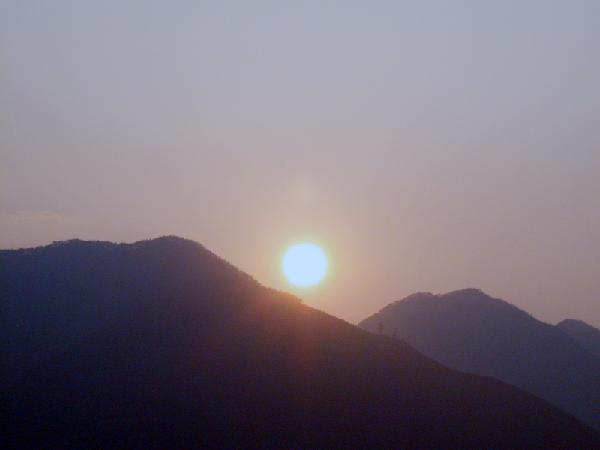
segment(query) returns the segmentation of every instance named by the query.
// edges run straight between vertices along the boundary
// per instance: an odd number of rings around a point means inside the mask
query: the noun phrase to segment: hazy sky
[[[573,316],[600,327],[600,0],[428,1],[112,1],[0,1],[0,248],[32,246],[74,237],[128,242],[172,233],[198,241],[266,284],[298,293],[309,304],[353,322],[414,291],[442,292],[465,287],[479,287],[551,322]],[[308,291],[292,290],[281,277],[280,257],[287,244],[310,238],[326,247],[333,269],[324,284]]]

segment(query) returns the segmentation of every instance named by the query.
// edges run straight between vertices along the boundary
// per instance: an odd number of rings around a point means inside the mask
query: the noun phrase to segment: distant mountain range
[[[0,251],[2,378],[3,432],[0,436],[1,448],[457,448],[592,448],[600,444],[600,433],[552,405],[506,383],[491,378],[464,374],[447,368],[418,353],[408,345],[385,336],[377,336],[302,304],[297,298],[263,286],[196,243],[172,236],[128,245],[103,242],[66,241],[34,249]]]
[[[599,331],[582,322],[568,320],[554,326],[542,322],[503,300],[493,298],[476,289],[466,289],[442,295],[434,295],[430,293],[417,293],[389,305],[360,323],[360,327],[371,332],[393,336],[409,344],[422,353],[451,368],[470,373],[494,377],[526,390],[556,405],[596,428],[600,430],[600,384]]]
[[[566,319],[557,324],[557,327],[574,339],[583,347],[593,354],[600,358],[600,330],[580,320]]]

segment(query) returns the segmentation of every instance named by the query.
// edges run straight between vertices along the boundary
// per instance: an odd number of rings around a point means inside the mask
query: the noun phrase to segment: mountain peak
[[[577,327],[586,328],[597,329],[584,321],[577,319],[564,319],[557,324],[558,327]]]
[[[472,299],[485,300],[489,300],[494,299],[490,295],[486,294],[482,289],[470,287],[449,292],[450,293],[443,294],[444,297],[449,298],[459,298],[466,299],[464,298]]]
[[[422,292],[416,292],[405,297],[395,303],[405,302],[428,301],[432,301],[444,299],[445,300],[456,300],[460,301],[471,300],[480,300],[484,301],[491,300],[492,297],[484,293],[481,289],[475,288],[467,288],[453,291],[443,294],[436,294],[424,291]]]
[[[174,235],[164,235],[159,237],[138,241],[133,243],[133,245],[157,244],[172,245],[185,245],[199,247],[205,248],[201,244],[197,242],[190,239]]]
[[[480,289],[476,288],[467,288],[453,291],[443,294],[434,294],[430,292],[418,292],[407,296],[402,299],[389,304],[383,308],[380,312],[410,307],[419,309],[426,308],[469,308],[475,311],[483,312],[488,310],[493,311],[501,310],[508,314],[516,315],[526,318],[532,318],[529,314],[504,300],[492,297]]]
[[[600,352],[600,331],[578,321],[564,321],[557,327],[541,322],[522,310],[503,300],[489,296],[479,289],[468,288],[439,295],[427,293],[417,293],[389,305],[360,323],[360,327],[369,331],[402,339],[422,353],[449,367],[463,371],[493,377],[521,387],[525,387],[533,394],[545,399],[566,410],[595,427],[600,428],[600,415],[596,406],[600,401],[600,366],[591,351]]]
[[[58,240],[46,245],[9,250],[18,252],[25,251],[62,248],[66,249],[92,247],[108,247],[131,246],[141,247],[148,246],[173,246],[182,247],[187,246],[191,248],[200,248],[206,250],[204,246],[197,242],[190,239],[184,238],[174,235],[166,235],[153,238],[136,241],[132,243],[115,242],[98,240],[88,240],[77,238]]]
[[[557,327],[577,342],[583,347],[598,357],[600,357],[600,330],[590,325],[583,321],[574,319],[566,319],[557,324]]]
[[[104,246],[117,245],[113,243],[108,241],[83,240],[78,238],[71,239],[54,241],[50,244],[46,246],[42,246],[33,248],[33,249],[52,248],[73,248],[85,246]]]

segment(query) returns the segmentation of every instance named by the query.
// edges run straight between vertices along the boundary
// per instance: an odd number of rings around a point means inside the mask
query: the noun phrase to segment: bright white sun
[[[322,248],[315,244],[311,243],[299,243],[289,248],[284,255],[282,263],[282,267],[284,275],[291,284],[301,287],[309,287],[318,284],[326,275],[328,268],[328,262],[327,257]]]

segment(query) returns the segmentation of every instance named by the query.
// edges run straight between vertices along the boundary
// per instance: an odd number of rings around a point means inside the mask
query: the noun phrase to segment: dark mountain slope
[[[595,355],[600,358],[600,330],[582,321],[571,319],[566,319],[555,325],[575,340],[583,347]]]
[[[64,266],[45,279],[57,299],[71,295],[71,287],[57,288],[57,281],[81,276],[100,290],[112,285],[107,296],[80,294],[79,302],[119,304],[118,314],[107,314],[96,320],[82,313],[94,326],[79,333],[77,340],[57,346],[50,356],[33,364],[17,385],[2,391],[2,404],[8,407],[8,432],[2,436],[4,448],[246,448],[250,447],[305,448],[399,448],[506,448],[595,447],[600,441],[600,435],[566,414],[536,398],[496,380],[454,372],[426,358],[404,344],[385,337],[375,336],[302,304],[293,297],[262,287],[192,242],[171,240],[113,247],[111,263],[135,278],[142,273],[152,274],[133,291],[123,274],[122,283],[110,283],[104,274],[101,284],[93,273],[105,273],[95,255],[99,244],[76,243],[77,251],[88,252],[89,263]],[[44,259],[50,259],[55,249],[45,248]],[[69,303],[72,320],[80,311]],[[61,259],[70,253],[59,245]],[[26,288],[14,285],[10,286],[14,293]],[[39,256],[34,250],[25,257],[34,259]],[[188,256],[177,262],[179,251]],[[28,325],[28,317],[21,317],[22,325]],[[35,278],[18,282],[36,283]],[[32,259],[23,265],[37,265]],[[131,260],[138,264],[128,268]]]
[[[81,340],[84,336],[126,316],[136,308],[147,305],[192,283],[201,284],[204,291],[220,289],[224,286],[238,286],[242,290],[256,288],[256,282],[195,242],[173,237],[164,237],[128,245],[74,240],[54,243],[48,246],[30,249],[0,251],[0,290],[1,294],[0,339],[5,360],[0,369],[0,387],[18,381],[24,372],[55,353]]]
[[[557,405],[593,426],[600,428],[600,361],[557,328],[539,321],[505,301],[492,298],[475,289],[469,289],[442,295],[423,293],[415,294],[387,306],[378,313],[361,322],[360,327],[373,332],[379,332],[382,326],[384,334],[395,335],[426,355],[452,368],[467,372],[495,377],[524,389]]]

